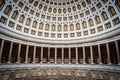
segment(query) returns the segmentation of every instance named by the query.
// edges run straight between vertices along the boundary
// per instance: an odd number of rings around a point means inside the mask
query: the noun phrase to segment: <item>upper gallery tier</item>
[[[98,40],[105,39],[109,37],[113,37],[120,34],[120,0],[1,0],[0,3],[0,33],[2,34],[11,36],[17,38],[26,40],[39,42],[52,43],[67,43],[86,42]]]

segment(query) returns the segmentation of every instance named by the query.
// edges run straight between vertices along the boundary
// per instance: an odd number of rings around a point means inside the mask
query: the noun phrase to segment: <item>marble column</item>
[[[85,46],[83,46],[83,64],[86,64],[86,59],[85,50]]]
[[[1,64],[2,55],[4,43],[4,40],[1,41],[0,50],[0,62]]]
[[[25,61],[26,64],[28,61],[28,55],[29,45],[27,45],[26,50]]]
[[[48,64],[50,61],[50,47],[48,47]]]
[[[34,46],[33,58],[33,63],[37,62],[35,61],[36,53],[36,46]]]
[[[78,64],[78,48],[76,46],[76,64]]]
[[[8,63],[11,63],[11,57],[12,53],[13,43],[12,41],[10,44],[9,54],[8,59]]]
[[[118,65],[120,65],[120,55],[118,43],[119,42],[115,41],[115,45],[117,54]]]
[[[106,43],[107,55],[108,61],[108,65],[111,65],[111,61],[109,48],[109,44],[107,43]]]
[[[17,59],[17,63],[19,63],[20,55],[21,48],[21,44],[19,44],[18,47],[18,52]]]
[[[71,64],[71,48],[69,48],[69,64]]]
[[[102,64],[101,52],[100,45],[99,43],[98,45],[98,50],[99,60],[99,64]]]
[[[91,44],[90,48],[91,58],[91,64],[94,64],[93,55],[93,48]]]
[[[64,48],[62,48],[62,65],[64,62]]]
[[[55,48],[55,64],[57,64],[57,48]]]
[[[41,62],[39,63],[43,63],[43,47],[41,47]]]

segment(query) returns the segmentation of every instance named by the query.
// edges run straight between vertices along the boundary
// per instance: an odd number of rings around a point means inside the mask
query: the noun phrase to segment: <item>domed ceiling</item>
[[[0,13],[1,23],[0,21],[1,32],[2,34],[2,32],[11,36],[11,35],[20,38],[29,39],[29,40],[33,39],[35,41],[43,41],[41,42],[48,41],[46,42],[52,41],[56,41],[56,43],[63,42],[63,43],[67,43],[67,41],[74,41],[72,42],[79,40],[79,41],[92,38],[94,39],[94,37],[109,33],[110,32],[114,30],[118,30],[118,28],[120,32],[120,1],[118,0],[1,0],[0,5]],[[10,31],[8,32],[4,31],[6,30]],[[5,30],[3,31],[2,29],[4,28]]]

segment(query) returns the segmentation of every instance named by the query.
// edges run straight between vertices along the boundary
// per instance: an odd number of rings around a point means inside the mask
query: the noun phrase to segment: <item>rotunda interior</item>
[[[0,0],[0,80],[120,80],[120,0]]]

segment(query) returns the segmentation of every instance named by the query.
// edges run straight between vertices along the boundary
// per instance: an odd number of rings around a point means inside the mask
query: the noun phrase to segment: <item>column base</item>
[[[21,63],[17,61],[16,63]]]
[[[117,64],[120,65],[120,63]]]
[[[100,63],[98,64],[102,64],[104,63]]]
[[[27,63],[29,62],[24,62]]]
[[[9,60],[7,63],[11,63]]]
[[[64,64],[64,62],[61,63]]]
[[[90,63],[93,64],[95,63]]]
[[[54,62],[54,64],[57,64],[57,62]]]
[[[40,62],[41,65],[43,62]]]
[[[78,64],[78,62],[75,63]]]
[[[31,62],[34,63],[36,62]]]
[[[86,62],[82,63],[85,64],[86,64]]]
[[[108,63],[108,65],[112,65],[112,63]]]

